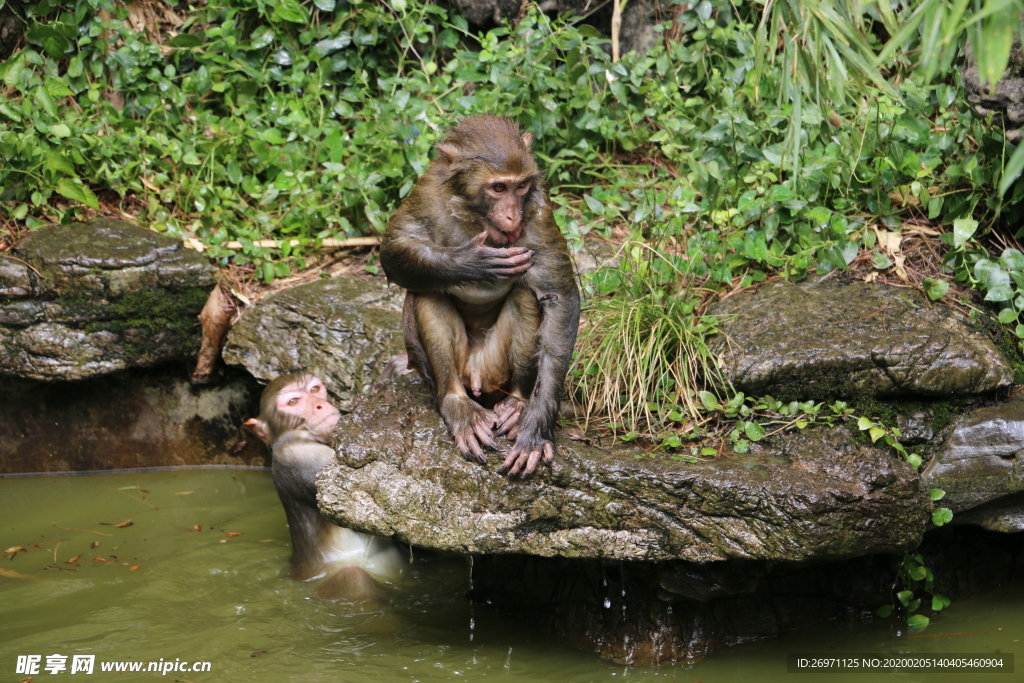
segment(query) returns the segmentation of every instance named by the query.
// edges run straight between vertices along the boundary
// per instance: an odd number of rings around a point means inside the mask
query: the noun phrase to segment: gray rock
[[[340,276],[280,291],[260,301],[246,312],[230,332],[222,353],[225,363],[244,366],[255,377],[268,380],[285,373],[303,370],[315,373],[337,398],[337,406],[343,410],[349,410],[352,396],[364,390],[380,375],[389,356],[405,351],[401,330],[401,293],[397,288],[389,288],[381,281],[372,281],[349,276]]]
[[[980,506],[955,515],[952,524],[979,526],[990,531],[1002,533],[1015,533],[1024,530],[1024,493],[1019,493],[1002,497]]]
[[[1021,127],[1024,122],[1024,52],[1018,32],[1014,30],[1009,63],[999,82],[993,85],[983,85],[978,71],[976,59],[971,44],[967,43],[965,64],[962,71],[964,86],[968,100],[979,114],[983,116],[993,115],[993,125],[1005,128],[1007,140],[1017,143],[1024,135]]]
[[[30,233],[19,242],[16,259],[0,254],[0,375],[49,380],[81,379],[129,368],[140,368],[194,355],[199,347],[200,329],[196,318],[215,282],[216,270],[201,255],[185,249],[180,242],[119,220],[101,219],[93,222],[49,226]]]
[[[655,25],[669,17],[666,5],[650,0],[633,0],[623,3],[620,33],[621,54],[636,50],[645,51],[654,45],[661,35],[654,30]],[[507,21],[515,21],[521,12],[522,3],[517,0],[449,0],[452,9],[474,27],[488,29]],[[586,17],[586,23],[596,28],[606,36],[610,36],[611,28],[612,6],[610,2],[603,4],[587,0],[542,0],[539,4],[540,9],[546,13],[570,14],[577,17]]]
[[[728,559],[796,560],[838,558],[912,548],[921,540],[932,506],[913,469],[881,451],[856,444],[844,431],[813,430],[761,447],[749,455],[735,454],[700,463],[653,461],[638,450],[619,447],[602,449],[562,440],[554,465],[526,482],[510,482],[495,472],[504,456],[492,453],[487,468],[461,459],[423,387],[404,379],[357,399],[335,434],[336,461],[322,470],[318,479],[321,511],[339,525],[431,549],[462,554],[518,554],[624,560],[682,559],[702,563]]]
[[[867,396],[887,397],[905,395],[942,396],[984,393],[1007,387],[1013,381],[1012,369],[987,336],[969,330],[961,316],[950,308],[930,302],[915,291],[869,283],[844,286],[808,283],[797,285],[781,283],[731,298],[711,312],[732,316],[720,325],[721,333],[712,343],[733,386],[743,392],[807,399]]]
[[[907,445],[917,445],[931,441],[934,436],[934,430],[932,426],[934,419],[933,410],[919,410],[910,415],[897,415],[897,425],[900,432],[900,443]]]
[[[1024,490],[1024,394],[1002,405],[975,410],[955,425],[945,441],[921,475],[926,487],[943,489],[946,493],[940,504],[957,513],[976,507],[986,502]]]

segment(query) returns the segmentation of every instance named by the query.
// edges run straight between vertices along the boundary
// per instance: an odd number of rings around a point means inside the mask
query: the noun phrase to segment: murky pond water
[[[826,628],[720,652],[695,665],[642,669],[609,664],[464,599],[471,578],[464,559],[416,556],[411,575],[389,606],[365,612],[315,599],[310,586],[283,577],[290,551],[285,520],[268,472],[236,470],[193,470],[58,477],[0,478],[0,550],[21,546],[27,550],[0,560],[0,680],[19,681],[26,677],[16,671],[19,655],[42,655],[36,682],[52,680],[238,682],[261,681],[331,682],[496,680],[577,682],[626,680],[719,683],[798,681],[980,681],[994,683],[1024,679],[1024,658],[1016,667],[1020,674],[888,674],[786,673],[786,654],[796,652],[841,653],[1013,653],[1024,652],[1024,586],[954,604],[921,638],[901,638],[886,624]],[[102,673],[102,663],[153,662],[210,662],[209,672]],[[95,655],[94,674],[70,673],[73,655]],[[65,655],[68,670],[55,675],[46,672],[47,655]]]

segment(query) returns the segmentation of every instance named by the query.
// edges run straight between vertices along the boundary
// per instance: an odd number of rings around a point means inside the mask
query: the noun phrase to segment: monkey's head
[[[307,373],[295,373],[281,376],[271,381],[265,388],[261,396],[259,417],[248,420],[242,425],[269,446],[282,435],[290,431],[302,429],[306,431],[317,441],[327,443],[340,417],[338,409],[327,400],[326,390],[319,378]]]
[[[525,224],[529,224],[538,196],[543,196],[542,175],[530,152],[532,134],[520,132],[518,123],[509,119],[492,116],[480,116],[464,119],[435,146],[439,154],[438,163],[456,200],[463,204],[479,217],[488,234],[488,240],[498,246],[512,245],[521,235]]]

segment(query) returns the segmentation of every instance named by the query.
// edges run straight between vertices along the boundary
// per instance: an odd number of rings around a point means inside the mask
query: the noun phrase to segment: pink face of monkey
[[[327,392],[322,382],[316,376],[306,375],[283,387],[276,397],[276,408],[283,415],[293,416],[300,419],[308,431],[317,436],[325,439],[329,438],[340,418],[340,411],[327,400]]]

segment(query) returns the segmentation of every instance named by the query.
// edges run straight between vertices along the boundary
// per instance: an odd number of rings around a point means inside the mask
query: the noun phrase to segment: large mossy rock
[[[339,276],[277,292],[260,301],[246,312],[230,332],[223,351],[223,359],[229,364],[242,366],[258,379],[267,380],[288,372],[309,371],[320,377],[337,400],[338,407],[348,411],[352,396],[364,390],[379,376],[389,357],[404,350],[401,329],[401,296],[398,288],[390,288],[381,280],[370,280],[349,276]]]
[[[929,301],[916,291],[870,283],[839,285],[805,283],[798,285],[780,283],[731,298],[712,311],[727,316],[713,345],[734,388],[750,394],[813,399],[843,397],[952,396],[987,393],[1010,386],[1013,379],[1012,368],[987,336],[970,330],[962,316],[949,307]]]
[[[928,488],[939,488],[947,492],[941,503],[957,513],[1024,491],[1024,394],[1003,404],[979,409],[966,416],[953,427],[921,476]],[[993,530],[1010,531],[1024,530],[1019,500],[1009,499],[999,505],[991,505],[967,518],[954,517],[959,522],[972,521]],[[1003,513],[998,512],[1004,503],[1006,507]]]
[[[93,222],[51,226],[34,231],[20,241],[14,258],[0,254],[0,375],[47,380],[81,379],[129,368],[150,367],[170,360],[194,356],[199,348],[200,328],[196,318],[216,280],[216,270],[198,253],[185,249],[181,242],[119,220],[101,219]]]
[[[914,548],[920,540],[933,507],[912,468],[879,450],[859,444],[843,431],[813,430],[757,447],[749,455],[733,454],[698,463],[648,459],[640,449],[602,448],[563,440],[552,468],[542,468],[532,480],[510,482],[495,471],[504,456],[494,452],[485,468],[461,458],[422,386],[404,379],[357,399],[335,434],[336,461],[322,470],[318,479],[321,511],[339,525],[431,549],[462,554],[510,554],[653,561],[679,559],[702,563],[731,559],[788,560],[831,559]]]

